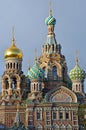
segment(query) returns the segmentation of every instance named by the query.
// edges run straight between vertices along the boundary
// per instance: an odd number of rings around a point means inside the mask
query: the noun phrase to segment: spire
[[[79,62],[78,57],[78,50],[76,50],[76,65],[78,65],[78,60]]]
[[[52,0],[50,0],[49,15],[45,20],[45,24],[48,26],[50,25],[53,26],[51,25],[55,26],[56,22],[56,19],[53,17],[52,12]]]
[[[12,46],[15,46],[15,42],[14,33],[14,27],[12,27]]]
[[[52,16],[52,0],[50,0],[50,4],[49,15]]]
[[[29,60],[28,66],[28,70],[30,70],[30,62]]]
[[[34,57],[35,61],[35,65],[36,64],[38,59],[37,56],[37,49],[35,49],[35,59]]]

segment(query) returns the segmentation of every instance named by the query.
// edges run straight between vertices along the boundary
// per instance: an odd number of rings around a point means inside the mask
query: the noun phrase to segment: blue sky
[[[0,69],[0,77],[3,73],[4,69],[4,52],[11,44],[12,31],[12,27],[14,26],[15,32],[16,45],[23,51],[23,70],[26,75],[28,68],[28,64],[29,60],[31,64],[31,67],[34,61],[34,51],[36,47],[38,51],[38,55],[42,54],[41,53],[41,48],[44,43],[45,43],[46,39],[47,31],[47,27],[45,24],[45,18],[48,16],[49,12],[49,1],[51,0],[0,0]],[[53,2],[53,15],[56,19],[57,21],[55,29],[56,38],[59,43],[61,44],[62,48],[62,52],[65,56],[67,61],[68,71],[69,71],[74,67],[75,63],[75,58],[76,50],[80,51],[79,52],[79,64],[86,72],[86,62],[85,58],[86,52],[86,0],[52,0]]]

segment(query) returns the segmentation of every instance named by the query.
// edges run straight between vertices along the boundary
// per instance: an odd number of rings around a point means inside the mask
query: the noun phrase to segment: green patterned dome
[[[48,25],[55,25],[56,23],[56,19],[52,16],[48,16],[45,20],[45,24]]]
[[[85,71],[81,68],[80,68],[78,64],[76,64],[76,66],[71,70],[69,74],[72,81],[73,80],[84,80],[86,75]]]
[[[44,71],[39,67],[39,63],[36,62],[33,66],[28,72],[27,77],[31,78],[29,79],[31,80],[36,79],[40,80],[43,79],[44,75]]]

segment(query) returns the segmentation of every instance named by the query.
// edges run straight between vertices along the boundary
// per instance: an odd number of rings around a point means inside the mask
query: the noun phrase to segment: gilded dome
[[[74,68],[70,71],[69,75],[70,75],[71,80],[84,80],[86,76],[86,73],[85,72],[82,68],[81,69],[77,63]]]
[[[44,75],[44,71],[40,68],[39,63],[36,62],[38,61],[36,61],[32,68],[28,71],[27,77],[31,78],[29,79],[31,80],[35,79],[39,80],[43,79]]]
[[[22,51],[18,48],[16,46],[14,42],[15,41],[13,37],[12,41],[12,45],[7,49],[6,50],[4,54],[4,58],[6,59],[7,58],[17,58],[22,59],[23,55]]]

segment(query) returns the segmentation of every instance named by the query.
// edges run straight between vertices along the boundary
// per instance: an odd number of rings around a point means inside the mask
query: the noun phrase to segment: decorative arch
[[[54,130],[59,130],[59,125],[57,124],[54,125]]]
[[[5,75],[1,78],[4,80],[7,78],[10,79],[9,75]]]
[[[72,103],[70,102],[77,103],[77,98],[75,94],[76,93],[74,93],[66,87],[64,86],[56,86],[58,87],[54,87],[56,88],[52,90],[46,94],[46,101],[49,102],[67,102]]]
[[[20,80],[20,78],[18,74],[15,74],[11,76],[11,80],[14,76],[19,82]]]
[[[16,89],[18,85],[18,82],[20,82],[20,78],[19,75],[15,74],[11,76],[11,81],[12,79],[11,84],[12,89]]]
[[[72,127],[69,123],[66,127],[66,130],[72,130]]]
[[[65,129],[66,128],[64,124],[62,124],[58,127],[60,127],[60,129]]]
[[[37,130],[43,130],[43,128],[41,124],[38,124],[36,127]]]
[[[9,87],[9,83],[10,77],[8,75],[4,75],[2,78],[2,84],[4,85],[2,85],[4,89],[8,89]]]

